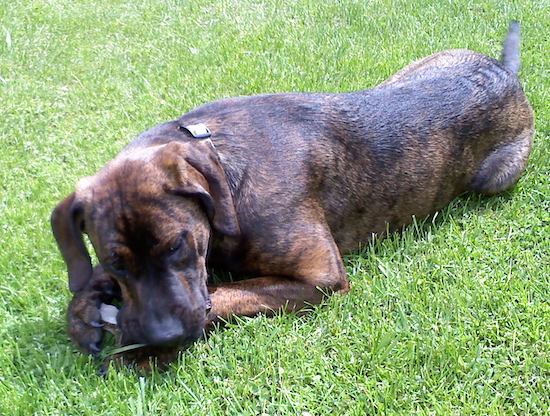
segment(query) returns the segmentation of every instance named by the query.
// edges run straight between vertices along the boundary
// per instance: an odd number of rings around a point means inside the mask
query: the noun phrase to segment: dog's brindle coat
[[[83,351],[98,352],[102,334],[98,304],[121,296],[123,304],[118,320],[123,344],[141,342],[160,347],[183,345],[198,339],[210,323],[233,316],[301,309],[306,304],[318,304],[326,292],[347,292],[349,285],[341,256],[375,237],[403,227],[415,216],[422,217],[436,212],[466,190],[492,195],[514,186],[526,165],[533,134],[533,114],[516,75],[519,65],[519,26],[513,23],[504,48],[502,62],[465,49],[440,52],[410,65],[374,89],[344,94],[280,94],[233,98],[210,103],[143,133],[97,174],[79,181],[75,191],[57,206],[52,215],[53,231],[68,268],[70,288],[75,293],[68,312],[70,337]],[[253,278],[215,285],[207,284],[207,265]],[[195,140],[182,126],[204,122],[212,132],[211,140]],[[81,233],[87,233],[101,264],[94,272]]]

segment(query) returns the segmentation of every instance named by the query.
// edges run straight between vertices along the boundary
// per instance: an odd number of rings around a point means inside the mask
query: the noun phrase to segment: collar
[[[211,138],[211,132],[207,126],[203,123],[196,123],[198,124],[185,125],[187,126],[180,125],[180,128],[187,131],[190,134],[196,139],[206,139]]]

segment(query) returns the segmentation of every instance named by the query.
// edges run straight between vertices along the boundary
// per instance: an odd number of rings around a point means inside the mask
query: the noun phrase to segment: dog
[[[332,94],[287,93],[225,99],[201,106],[172,121],[157,126],[140,135],[95,175],[79,180],[75,190],[54,208],[51,221],[54,236],[68,269],[69,286],[74,295],[68,309],[69,335],[81,351],[96,354],[100,351],[102,335],[99,303],[120,299],[123,305],[117,318],[122,344],[143,343],[150,347],[149,354],[185,347],[202,336],[207,328],[234,315],[249,316],[301,310],[304,306],[319,304],[326,295],[350,290],[342,255],[358,249],[360,245],[402,229],[416,217],[425,217],[445,207],[451,200],[469,190],[490,196],[512,188],[526,167],[534,132],[533,112],[517,78],[519,67],[519,24],[511,23],[500,61],[468,50],[449,50],[432,55],[411,64],[375,88],[350,93]],[[208,283],[211,269],[228,271],[245,279],[216,284]],[[94,269],[82,235],[87,234],[100,263]]]

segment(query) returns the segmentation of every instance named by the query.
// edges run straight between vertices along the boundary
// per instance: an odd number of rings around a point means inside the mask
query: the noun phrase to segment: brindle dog
[[[505,43],[501,62],[468,50],[448,50],[414,62],[374,89],[342,94],[279,94],[225,99],[199,107],[178,119],[160,125],[142,134],[95,175],[81,180],[74,191],[53,210],[52,229],[68,269],[70,290],[75,294],[68,311],[70,337],[85,352],[98,353],[102,334],[98,303],[120,298],[123,305],[118,317],[122,344],[145,343],[152,346],[148,353],[172,351],[199,338],[211,323],[236,315],[252,316],[282,310],[294,311],[310,304],[318,304],[326,293],[349,291],[349,284],[341,257],[374,238],[409,224],[413,216],[423,217],[433,213],[467,190],[492,195],[513,187],[527,164],[534,132],[533,113],[516,75],[519,68],[519,25],[513,22]],[[209,285],[208,270],[213,267],[250,277],[245,280]],[[213,133],[209,139],[195,139],[184,126],[205,123]],[[81,233],[87,233],[101,265],[94,270]]]

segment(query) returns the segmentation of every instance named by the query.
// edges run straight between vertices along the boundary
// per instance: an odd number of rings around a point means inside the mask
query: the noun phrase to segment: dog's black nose
[[[185,331],[181,322],[177,319],[170,317],[166,317],[161,320],[150,322],[145,327],[145,336],[147,339],[149,344],[158,346],[162,345],[166,346],[177,345],[183,341],[185,337]]]

